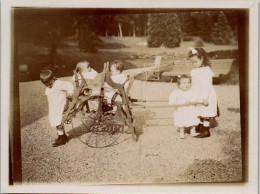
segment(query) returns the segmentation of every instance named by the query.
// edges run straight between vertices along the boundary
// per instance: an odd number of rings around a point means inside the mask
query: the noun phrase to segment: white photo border
[[[197,0],[184,0],[180,1],[174,0],[120,0],[106,1],[76,0],[72,1],[60,0],[29,0],[25,1],[13,0],[2,0],[1,5],[1,64],[1,142],[1,192],[4,193],[53,193],[57,192],[70,193],[120,193],[125,192],[138,193],[146,192],[159,193],[256,193],[258,188],[258,122],[258,90],[258,55],[258,45],[255,43],[258,42],[258,0],[214,0],[201,1]],[[10,104],[10,83],[7,81],[10,80],[10,73],[11,55],[11,41],[12,37],[11,24],[11,7],[30,7],[53,8],[160,8],[171,8],[175,9],[180,8],[192,8],[196,9],[201,8],[215,8],[246,9],[249,11],[249,69],[248,92],[249,102],[248,106],[249,111],[248,142],[248,183],[229,183],[225,184],[221,183],[199,184],[169,184],[160,186],[158,185],[128,185],[116,186],[112,185],[106,186],[88,186],[71,184],[47,185],[8,185],[8,164],[9,158],[8,147],[10,114],[9,110]]]

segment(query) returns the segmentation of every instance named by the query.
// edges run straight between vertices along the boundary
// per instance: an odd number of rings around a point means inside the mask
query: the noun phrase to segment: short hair
[[[41,82],[46,83],[52,79],[54,78],[53,72],[50,70],[42,70],[40,74],[40,78]]]
[[[191,81],[191,76],[185,75],[178,75],[177,80],[177,86],[179,87],[182,79],[189,79],[191,83],[192,79]]]
[[[110,68],[113,64],[116,68],[116,69],[120,71],[121,73],[124,69],[124,65],[121,61],[117,60],[112,61],[114,62],[111,62]]]
[[[87,68],[90,67],[90,63],[88,61],[84,60],[80,61],[79,61],[76,66],[76,69],[80,68],[81,69]],[[86,63],[87,66],[85,66]]]

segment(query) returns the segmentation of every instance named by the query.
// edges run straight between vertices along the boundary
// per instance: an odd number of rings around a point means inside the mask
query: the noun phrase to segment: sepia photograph
[[[133,8],[93,7],[75,7],[15,6],[10,8],[10,99],[8,140],[6,146],[8,156],[8,185],[53,185],[57,184],[88,185],[167,185],[216,183],[245,184],[249,179],[248,163],[249,113],[249,72],[251,64],[249,58],[249,26],[250,14],[248,9],[222,8],[161,8],[137,7]]]

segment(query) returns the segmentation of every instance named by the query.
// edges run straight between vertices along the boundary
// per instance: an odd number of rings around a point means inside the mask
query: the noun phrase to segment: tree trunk
[[[60,40],[60,29],[55,29],[52,33],[52,44],[50,50],[50,66],[51,64],[53,68],[55,64],[55,59],[56,51],[58,47]]]
[[[76,28],[74,38],[75,41],[78,41],[79,37],[79,30],[80,29]]]
[[[133,23],[133,37],[136,37],[135,30],[135,23]]]
[[[119,36],[122,37],[123,37],[121,25],[120,21],[119,23]]]

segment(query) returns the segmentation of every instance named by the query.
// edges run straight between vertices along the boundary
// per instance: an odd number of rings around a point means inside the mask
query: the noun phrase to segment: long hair
[[[201,67],[205,67],[207,66],[211,67],[211,63],[206,52],[203,48],[197,47],[195,48],[194,49],[198,52],[194,53],[191,51],[189,53],[189,58],[195,55],[198,56],[199,59],[202,59],[202,63]]]

